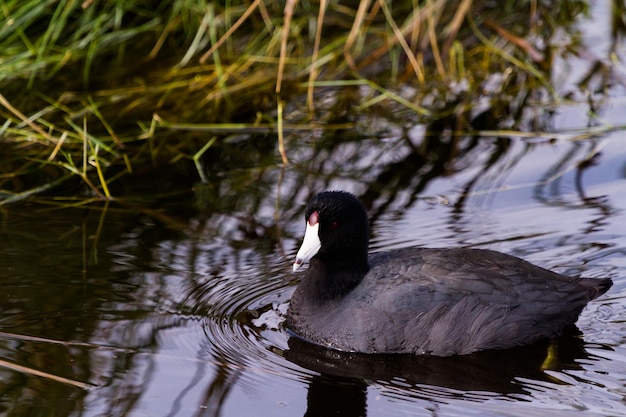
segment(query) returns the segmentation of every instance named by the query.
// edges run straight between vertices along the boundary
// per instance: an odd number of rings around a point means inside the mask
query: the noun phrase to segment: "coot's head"
[[[350,265],[358,264],[362,267],[367,267],[367,255],[369,235],[368,223],[366,210],[358,199],[350,193],[341,191],[328,191],[317,194],[309,203],[305,213],[306,229],[303,243],[297,254],[293,267],[294,272],[304,263],[315,257],[328,265]]]

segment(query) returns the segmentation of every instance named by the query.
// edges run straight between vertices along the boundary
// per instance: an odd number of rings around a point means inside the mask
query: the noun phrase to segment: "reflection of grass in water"
[[[538,38],[546,42],[558,26],[570,30],[574,17],[588,6],[583,2],[563,1],[545,8],[533,1],[517,10],[512,1],[495,10],[479,2],[434,0],[393,3],[377,0],[338,3],[322,0],[318,2],[233,2],[226,8],[219,4],[182,0],[174,2],[100,2],[95,0],[50,2],[5,0],[0,11],[6,23],[0,29],[0,112],[6,120],[2,125],[0,147],[3,169],[0,179],[0,204],[19,201],[48,191],[69,179],[79,179],[90,198],[109,199],[116,195],[110,188],[130,175],[188,159],[197,169],[196,177],[203,180],[201,158],[231,135],[277,134],[277,152],[286,164],[290,143],[284,143],[283,131],[352,128],[357,112],[362,119],[374,114],[421,124],[456,114],[462,122],[476,101],[489,95],[495,114],[508,112],[511,99],[540,89],[553,95],[547,76],[548,62],[525,38]],[[490,91],[482,91],[493,73],[501,75],[501,85]],[[468,121],[458,124],[460,136],[469,129]]]

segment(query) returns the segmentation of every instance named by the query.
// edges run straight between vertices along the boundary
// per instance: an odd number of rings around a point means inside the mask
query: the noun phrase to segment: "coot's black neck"
[[[315,257],[311,260],[306,276],[302,281],[300,285],[308,288],[304,291],[309,299],[321,303],[343,297],[359,284],[370,269],[366,253],[363,257],[339,260],[326,260]]]

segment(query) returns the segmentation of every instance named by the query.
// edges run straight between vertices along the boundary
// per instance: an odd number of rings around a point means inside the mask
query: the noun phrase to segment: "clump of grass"
[[[189,160],[198,171],[190,174],[203,181],[201,157],[231,134],[278,134],[277,163],[287,164],[290,144],[283,133],[293,129],[347,128],[355,112],[396,112],[414,123],[426,123],[472,107],[492,74],[501,74],[504,80],[496,93],[503,102],[520,93],[540,89],[554,95],[546,75],[547,54],[527,39],[548,40],[556,27],[568,27],[587,6],[582,2],[563,1],[547,6],[533,0],[527,3],[507,2],[495,10],[486,2],[438,0],[395,2],[381,0],[309,2],[290,0],[283,3],[260,0],[219,2],[180,0],[172,2],[73,0],[5,0],[0,7],[4,22],[0,29],[0,115],[4,120],[0,128],[0,150],[5,168],[0,176],[0,205],[24,200],[51,190],[68,181],[77,181],[81,202],[119,198],[112,189],[120,179],[180,160]],[[559,22],[553,19],[555,9],[561,14]]]

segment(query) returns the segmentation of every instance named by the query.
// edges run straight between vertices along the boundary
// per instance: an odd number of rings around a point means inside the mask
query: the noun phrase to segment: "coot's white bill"
[[[318,235],[319,229],[319,222],[312,223],[307,221],[307,223],[305,234],[302,245],[297,253],[295,261],[293,265],[293,270],[294,272],[304,263],[308,262],[319,250],[321,246],[321,242]]]

